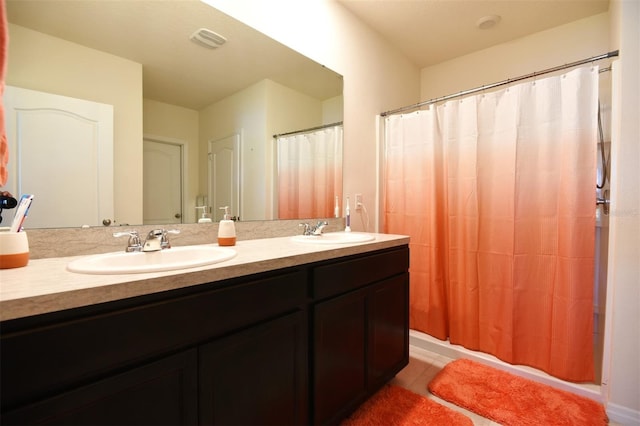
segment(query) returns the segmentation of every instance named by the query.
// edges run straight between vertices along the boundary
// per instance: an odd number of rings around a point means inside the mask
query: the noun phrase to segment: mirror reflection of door
[[[208,160],[209,166],[208,178],[209,188],[209,199],[211,203],[212,216],[216,222],[223,218],[224,211],[219,207],[229,206],[229,211],[231,216],[239,218],[240,214],[239,190],[240,170],[240,134],[235,134],[225,138],[209,142]]]
[[[5,189],[17,197],[23,194],[34,194],[34,201],[25,228],[77,227],[81,225],[98,226],[111,223],[113,216],[113,107],[106,104],[10,86],[5,86],[4,99],[10,158],[9,167],[9,179]]]
[[[182,161],[183,152],[182,145],[144,138],[143,147],[143,224],[177,224],[182,223],[182,182],[183,178]]]

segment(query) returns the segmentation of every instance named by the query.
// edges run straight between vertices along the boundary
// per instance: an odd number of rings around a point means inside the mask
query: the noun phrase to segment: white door
[[[182,222],[182,146],[178,144],[167,143],[156,140],[144,139],[143,148],[143,224],[178,224]]]
[[[9,178],[5,188],[17,197],[23,194],[34,194],[34,199],[24,228],[72,227],[81,225],[100,226],[113,222],[113,106],[99,103],[10,86],[6,86],[3,99],[6,111],[6,125],[9,144]]]
[[[212,216],[216,222],[223,218],[224,211],[219,207],[229,206],[230,216],[240,217],[239,187],[240,165],[240,136],[236,134],[219,140],[209,142],[208,160],[209,162],[209,199],[211,203]]]

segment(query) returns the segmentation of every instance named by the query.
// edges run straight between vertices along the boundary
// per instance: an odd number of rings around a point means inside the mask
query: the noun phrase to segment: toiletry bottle
[[[234,246],[236,243],[236,238],[235,225],[234,221],[230,220],[229,208],[228,206],[220,207],[220,209],[224,211],[223,219],[219,222],[218,239],[218,244],[221,246]]]
[[[339,218],[340,214],[340,212],[338,196],[336,194],[335,198],[334,209],[334,216],[335,218]]]

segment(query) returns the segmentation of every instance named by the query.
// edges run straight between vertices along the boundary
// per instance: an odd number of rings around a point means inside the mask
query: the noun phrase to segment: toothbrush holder
[[[23,267],[27,265],[29,260],[29,249],[28,240],[26,232],[10,232],[7,227],[2,229],[0,229],[0,269],[6,269]]]

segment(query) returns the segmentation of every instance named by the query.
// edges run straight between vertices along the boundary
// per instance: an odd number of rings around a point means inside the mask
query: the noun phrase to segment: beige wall
[[[143,129],[145,138],[150,137],[161,141],[183,145],[183,165],[184,169],[183,196],[183,223],[194,223],[196,219],[195,203],[199,194],[199,164],[198,160],[199,148],[199,115],[198,111],[152,100],[144,99],[143,104]]]
[[[326,100],[322,103],[322,118],[323,116],[322,124],[330,124],[338,122],[343,121],[344,113],[344,96],[340,95]]]
[[[421,70],[421,99],[426,100],[501,81],[601,54],[609,51],[609,13],[603,13],[502,44],[447,61]]]
[[[323,111],[322,101],[300,93],[296,91],[272,81],[268,80],[267,85],[268,120],[267,123],[268,132],[272,132],[269,136],[276,134],[299,130],[311,127],[316,126],[322,123]]]
[[[200,114],[200,188],[205,194],[207,186],[207,156],[208,142],[224,138],[234,134],[241,134],[241,210],[239,214],[242,221],[271,219],[275,218],[273,198],[273,188],[276,169],[274,155],[275,151],[273,135],[318,125],[322,122],[323,102],[269,80],[263,80],[202,110]]]
[[[9,24],[9,46],[7,84],[10,85],[114,105],[114,211],[116,223],[138,224],[142,222],[142,165],[142,68],[140,64],[37,32],[20,26]]]
[[[241,135],[242,142],[241,153],[242,161],[245,165],[241,171],[240,185],[247,189],[241,191],[241,212],[231,212],[232,215],[239,215],[242,221],[249,217],[262,213],[265,203],[265,190],[262,182],[256,181],[254,177],[259,174],[263,175],[265,167],[264,162],[265,150],[264,146],[266,113],[265,107],[266,87],[265,82],[260,82],[235,94],[200,111],[200,169],[204,173],[200,173],[200,187],[204,194],[207,190],[208,162],[208,143],[237,134]],[[217,209],[221,206],[211,206],[213,210]]]
[[[612,142],[610,237],[606,334],[605,345],[611,349],[604,366],[609,376],[605,389],[609,401],[608,412],[625,416],[617,421],[624,424],[640,424],[640,167],[640,55],[640,3],[636,0],[613,0],[611,6],[612,49],[619,49],[621,53],[619,64],[619,87],[613,91],[618,94],[613,106],[617,109]]]

